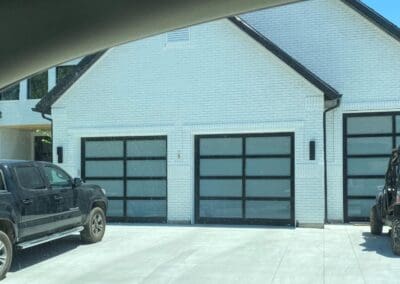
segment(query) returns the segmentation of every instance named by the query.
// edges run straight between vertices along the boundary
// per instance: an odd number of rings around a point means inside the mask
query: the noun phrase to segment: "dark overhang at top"
[[[77,66],[77,71],[67,76],[45,95],[41,99],[32,110],[44,114],[51,114],[51,106],[77,81],[106,51],[102,51],[86,56],[81,60]]]
[[[400,28],[383,16],[376,11],[371,8],[364,3],[358,0],[341,0],[346,4],[360,14],[373,23],[385,32],[394,38],[400,41]]]
[[[333,100],[341,97],[341,94],[326,82],[324,81],[291,56],[270,40],[263,35],[250,25],[239,17],[236,16],[227,18],[239,28],[272,53],[301,75],[313,85],[322,91],[324,95],[326,100]]]

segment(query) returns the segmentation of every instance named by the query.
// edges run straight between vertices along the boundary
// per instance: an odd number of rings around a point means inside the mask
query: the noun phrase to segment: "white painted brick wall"
[[[342,2],[337,0],[311,0],[294,4],[248,14],[243,16],[243,18],[311,70],[338,90],[343,96],[341,107],[327,116],[328,141],[327,145],[328,161],[328,204],[329,220],[343,220],[343,189],[342,114],[346,112],[393,111],[400,111],[400,43]]]
[[[79,80],[66,93],[53,107],[54,131],[53,135],[54,147],[63,146],[65,162],[61,165],[74,176],[80,175],[80,138],[94,136],[123,136],[168,135],[168,220],[173,221],[194,221],[194,136],[198,134],[219,133],[295,132],[296,178],[296,219],[303,223],[323,223],[323,167],[322,124],[323,96],[320,91],[266,50],[227,20],[221,20],[215,22],[192,27],[190,33],[190,42],[179,48],[165,47],[165,34],[114,48],[108,52]],[[311,139],[316,141],[316,161],[308,161],[308,144]]]

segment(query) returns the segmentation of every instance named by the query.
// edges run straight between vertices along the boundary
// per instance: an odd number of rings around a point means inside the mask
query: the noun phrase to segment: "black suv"
[[[85,184],[78,178],[73,179],[62,169],[50,163],[42,162],[6,160],[0,160],[0,279],[4,278],[11,265],[13,254],[13,249],[23,249],[79,232],[83,241],[90,243],[98,242],[102,239],[105,231],[106,221],[107,200],[104,189],[96,185]]]

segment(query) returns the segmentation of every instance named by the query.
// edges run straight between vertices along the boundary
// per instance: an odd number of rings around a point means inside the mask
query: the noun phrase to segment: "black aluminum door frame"
[[[123,217],[107,217],[108,220],[112,222],[135,222],[166,223],[168,214],[168,181],[167,183],[168,175],[168,162],[167,164],[168,149],[167,136],[117,136],[113,137],[85,137],[81,138],[81,174],[82,180],[123,180],[123,197],[108,197],[109,200],[117,200],[123,202]],[[127,157],[127,141],[133,141],[136,140],[164,140],[166,143],[166,157],[147,157],[149,158],[141,157],[139,158]],[[127,197],[127,180],[166,180],[166,193],[165,197]],[[153,160],[165,160],[166,166],[166,173],[165,177],[127,177],[127,162],[130,160],[146,160],[144,159]],[[127,217],[127,200],[165,200],[166,204],[166,212],[165,217]],[[85,158],[85,141],[123,141],[123,157],[121,158],[110,157],[109,159],[104,157],[98,158]],[[85,161],[96,161],[107,160],[122,160],[124,171],[123,177],[95,177],[87,178],[85,171]]]
[[[196,135],[195,138],[195,186],[195,222],[201,224],[227,224],[250,225],[284,225],[295,226],[295,137],[294,132],[278,132],[276,133],[261,133],[229,134],[218,134]],[[228,200],[242,200],[242,218],[210,218],[200,217],[200,177],[200,159],[204,157],[200,155],[200,138],[242,138],[242,154],[235,157],[242,159],[242,194],[241,198],[218,197],[206,198],[201,198],[209,200],[212,199],[219,200],[223,199]],[[283,178],[288,179],[290,179],[290,197],[246,197],[246,187],[245,183],[246,177],[246,138],[249,137],[290,137],[290,155],[284,155],[279,154],[275,155],[252,155],[249,157],[286,157],[290,158],[290,176]],[[244,218],[245,214],[245,200],[285,201],[290,201],[290,219],[274,219]],[[275,178],[278,179],[283,177],[280,176],[268,176],[267,178]],[[266,178],[264,176],[251,177],[254,178]],[[233,157],[231,154],[227,157]],[[222,154],[219,158],[223,158]]]
[[[369,217],[352,217],[348,216],[348,201],[352,199],[356,199],[360,200],[364,199],[374,200],[377,196],[348,196],[348,182],[347,182],[349,178],[362,178],[366,179],[371,178],[382,178],[384,183],[385,174],[379,175],[353,176],[347,174],[348,167],[347,162],[347,158],[352,157],[362,158],[363,157],[387,157],[389,162],[389,160],[391,153],[384,155],[364,154],[366,155],[347,155],[347,138],[358,137],[392,137],[392,148],[396,148],[396,136],[400,136],[400,133],[396,133],[396,116],[400,115],[400,112],[362,112],[360,113],[343,113],[343,131],[342,135],[343,139],[343,181],[343,212],[344,222],[365,222],[369,221]],[[392,122],[392,129],[391,133],[383,134],[347,134],[347,119],[351,117],[370,117],[372,116],[391,116]]]

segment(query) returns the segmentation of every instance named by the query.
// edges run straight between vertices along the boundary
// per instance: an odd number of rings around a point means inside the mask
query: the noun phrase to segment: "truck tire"
[[[103,210],[99,207],[94,207],[91,211],[88,217],[88,219],[85,225],[84,226],[84,230],[80,233],[82,241],[86,243],[95,243],[101,241],[103,237],[105,232],[106,222],[105,214]]]
[[[392,249],[395,254],[400,256],[400,219],[396,219],[392,221],[391,238],[391,243]]]
[[[380,235],[382,234],[383,226],[382,222],[379,217],[378,214],[376,205],[375,205],[371,208],[370,215],[370,229],[372,234],[376,235]]]
[[[9,270],[12,262],[13,254],[13,248],[12,243],[10,239],[7,234],[2,231],[0,231],[0,280],[5,278],[6,274]]]

